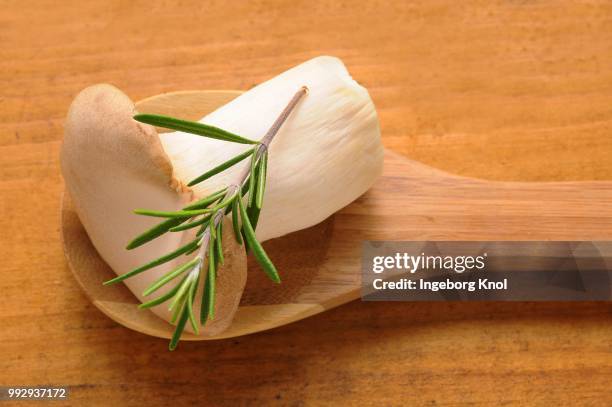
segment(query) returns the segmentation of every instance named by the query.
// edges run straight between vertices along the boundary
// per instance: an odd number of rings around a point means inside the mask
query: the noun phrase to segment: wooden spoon
[[[266,242],[264,246],[282,275],[283,282],[280,286],[270,283],[254,261],[250,259],[247,285],[232,326],[217,337],[200,337],[185,333],[182,339],[191,340],[218,339],[243,335],[277,327],[311,316],[359,297],[361,249],[363,240],[612,240],[612,182],[521,183],[517,182],[494,182],[455,176],[429,167],[387,150],[383,175],[372,189],[353,203],[317,226]],[[148,311],[137,309],[138,301],[124,285],[102,287],[102,282],[116,276],[93,247],[75,212],[69,196],[65,191],[62,204],[62,239],[69,266],[78,282],[96,307],[118,323],[137,331],[158,337],[171,338],[174,327]],[[190,119],[198,119],[239,95],[240,91],[186,91],[159,95],[137,102],[139,112],[158,113]]]

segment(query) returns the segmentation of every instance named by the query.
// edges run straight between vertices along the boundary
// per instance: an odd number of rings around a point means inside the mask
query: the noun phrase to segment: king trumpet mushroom
[[[272,281],[279,282],[281,278],[260,243],[319,223],[363,194],[382,172],[383,153],[376,110],[367,90],[354,81],[340,60],[332,57],[317,57],[293,68],[255,87],[196,122],[136,112],[134,103],[116,87],[102,84],[86,88],[73,101],[68,114],[61,154],[62,173],[77,213],[95,248],[117,275],[110,283],[124,282],[145,307],[177,327],[169,348],[174,348],[183,330],[200,335],[217,335],[229,326],[236,311],[246,282],[246,252],[253,254]],[[160,134],[151,125],[179,130]]]

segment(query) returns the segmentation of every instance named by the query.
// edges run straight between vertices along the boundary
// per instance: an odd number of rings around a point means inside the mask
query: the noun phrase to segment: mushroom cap
[[[61,153],[61,164],[66,186],[74,202],[77,213],[96,249],[113,270],[120,275],[174,250],[194,238],[194,231],[179,233],[167,233],[140,247],[127,251],[124,246],[134,237],[158,223],[161,219],[135,215],[132,211],[137,208],[149,208],[172,211],[179,209],[195,198],[193,192],[173,175],[173,165],[165,152],[154,127],[136,122],[132,118],[135,113],[134,103],[124,93],[110,85],[102,84],[86,88],[75,98],[69,110]],[[202,333],[206,335],[213,335],[222,331],[230,324],[237,307],[246,282],[246,254],[229,233],[231,225],[224,227],[224,251],[226,260],[217,282],[216,318]],[[125,280],[126,284],[142,303],[151,300],[141,294],[151,283],[173,268],[186,261],[184,256]],[[167,303],[151,308],[154,313],[169,321],[171,317]],[[153,298],[171,289],[177,283],[173,281],[153,294]],[[194,306],[199,309],[200,298]]]

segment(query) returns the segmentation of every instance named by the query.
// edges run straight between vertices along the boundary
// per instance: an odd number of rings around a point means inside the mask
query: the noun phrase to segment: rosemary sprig
[[[224,264],[222,241],[222,220],[227,214],[232,216],[232,226],[236,240],[241,245],[244,241],[247,251],[251,250],[264,271],[273,282],[280,283],[280,277],[275,267],[256,237],[255,230],[264,198],[268,157],[268,148],[278,131],[301,99],[309,91],[303,86],[293,97],[263,138],[257,142],[215,127],[165,116],[146,114],[135,115],[134,119],[148,124],[191,133],[215,139],[244,144],[255,144],[255,146],[206,172],[190,182],[189,186],[195,185],[237,164],[250,157],[251,162],[234,183],[177,211],[165,211],[137,209],[133,212],[141,215],[166,218],[165,220],[133,239],[127,246],[128,250],[138,247],[168,232],[177,232],[199,227],[193,240],[173,251],[104,283],[106,285],[119,282],[177,258],[198,251],[195,257],[169,271],[145,289],[144,296],[151,295],[172,281],[180,280],[172,289],[156,298],[142,304],[138,308],[149,308],[170,301],[169,309],[172,313],[171,321],[177,325],[169,345],[170,350],[175,350],[188,320],[196,334],[201,326],[214,318],[216,278],[219,266]],[[199,325],[195,316],[193,307],[199,286],[202,286]],[[209,267],[203,268],[207,257]],[[248,194],[245,205],[242,198]]]

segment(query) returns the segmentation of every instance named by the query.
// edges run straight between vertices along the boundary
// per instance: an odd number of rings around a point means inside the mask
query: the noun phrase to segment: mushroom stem
[[[260,142],[254,155],[254,160],[259,159],[261,155],[268,147],[282,126],[296,106],[302,97],[308,93],[308,87],[302,86],[295,94],[263,137]],[[251,172],[251,166],[246,166],[239,178],[238,182],[228,186],[227,191],[222,200],[231,199],[234,194],[239,193],[242,186],[245,182]],[[201,265],[206,255],[210,241],[210,225],[201,237],[201,244],[198,253],[198,257],[202,260]],[[216,228],[223,218],[226,208],[219,209],[213,216],[213,224]],[[249,192],[254,194],[254,191]]]

